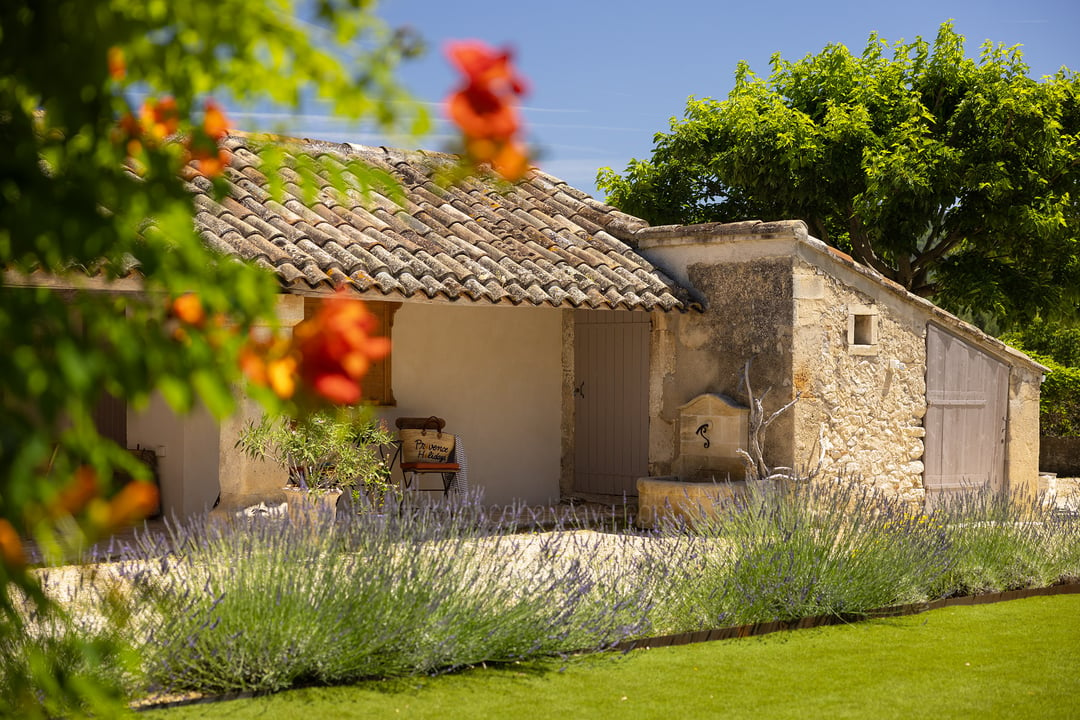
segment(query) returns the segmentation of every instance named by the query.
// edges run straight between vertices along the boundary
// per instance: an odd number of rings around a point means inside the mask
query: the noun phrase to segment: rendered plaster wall
[[[184,517],[204,511],[212,507],[218,495],[218,425],[207,409],[200,405],[186,416],[177,415],[159,394],[154,393],[147,407],[139,411],[128,409],[128,446],[153,449],[158,452],[158,472],[161,485],[161,510],[166,517]]]
[[[1010,370],[1008,423],[1006,429],[1006,480],[1008,489],[1033,494],[1037,493],[1039,488],[1040,438],[1039,406],[1042,372],[1024,365],[1014,365]]]
[[[395,417],[437,415],[445,419],[447,431],[460,435],[467,451],[469,486],[483,489],[486,504],[505,505],[515,501],[537,504],[558,503],[561,472],[564,368],[563,363],[564,332],[563,311],[549,308],[491,307],[405,303],[395,315],[392,358],[392,374],[397,407],[379,411],[392,428]]]
[[[237,413],[221,422],[217,436],[217,479],[220,490],[219,513],[228,513],[263,502],[269,505],[286,502],[282,488],[286,485],[287,474],[284,468],[269,461],[249,458],[236,448],[236,443],[244,429],[249,423],[258,421],[262,416],[262,407],[247,397],[237,388]],[[277,316],[283,328],[292,328],[304,318],[304,298],[296,295],[279,295],[277,302]],[[211,447],[207,447],[205,452],[212,452]]]
[[[743,368],[751,358],[750,383],[755,396],[763,399],[766,414],[772,413],[791,398],[792,282],[790,257],[768,257],[693,263],[686,268],[687,280],[701,295],[707,310],[703,313],[655,315],[651,362],[654,369],[650,394],[650,476],[672,475],[680,471],[678,426],[679,408],[704,393],[722,394],[745,407],[750,403],[743,381]],[[791,464],[793,421],[789,414],[780,417],[770,428],[765,442],[765,460],[772,466]]]
[[[184,418],[185,429],[184,440],[184,476],[182,514],[189,515],[207,511],[212,508],[219,494],[218,470],[219,462],[219,425],[208,409],[199,404],[193,412]]]
[[[794,383],[801,396],[791,411],[795,419],[796,468],[816,465],[824,448],[823,477],[852,476],[918,504],[923,501],[923,418],[926,414],[925,391],[925,318],[885,298],[872,296],[840,281],[801,259],[794,266],[795,331],[794,336]],[[850,317],[855,314],[872,319],[876,343],[866,344],[849,343]]]
[[[406,303],[396,312],[393,331],[392,374],[396,407],[379,408],[378,414],[392,429],[396,417],[437,415],[446,419],[448,431],[460,435],[467,453],[469,485],[483,490],[485,503],[509,504],[515,501],[542,504],[558,502],[562,447],[563,315],[562,310]],[[284,502],[285,471],[271,462],[249,459],[233,447],[246,424],[261,417],[259,405],[241,396],[237,414],[221,423],[219,472],[221,493],[220,512],[232,511],[262,502],[270,504]],[[284,324],[291,327],[303,317],[303,298],[283,296],[286,304],[278,310]],[[425,486],[435,481],[428,477]]]
[[[183,449],[183,419],[175,414],[159,394],[154,392],[146,408],[136,411],[129,406],[127,412],[127,441],[130,448],[148,448],[157,450],[158,477],[160,484],[162,513],[167,517],[175,513],[182,513],[183,507],[184,454]],[[161,458],[159,448],[163,448],[165,456]]]

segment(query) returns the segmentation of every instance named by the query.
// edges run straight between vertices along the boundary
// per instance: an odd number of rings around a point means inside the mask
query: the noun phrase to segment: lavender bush
[[[932,593],[939,596],[974,594],[1043,586],[1080,577],[1080,543],[1078,537],[1080,525],[1075,518],[1058,516],[1035,496],[1019,494],[1011,495],[983,490],[974,490],[952,496],[933,513],[934,521],[944,528],[951,562],[948,570],[933,588]]]
[[[719,513],[703,513],[683,532],[698,539],[690,563],[681,573],[678,592],[658,611],[665,626],[683,630],[828,614],[857,614],[892,604],[922,600],[949,564],[942,528],[920,515],[912,515],[908,507],[852,480],[794,484],[781,490],[754,488],[742,502]]]
[[[132,609],[116,577],[108,566],[91,565],[45,568],[37,571],[41,592],[60,601],[59,605],[46,611],[33,595],[19,591],[11,595],[15,612],[3,621],[17,625],[0,634],[0,717],[52,718],[69,716],[76,711],[89,717],[108,714],[133,688],[140,674],[138,659],[127,640]],[[64,679],[73,677],[82,678],[78,687],[93,690],[80,695],[63,692],[61,686]],[[44,667],[52,668],[47,675],[39,671]]]
[[[532,532],[517,526],[520,508],[494,518],[477,500],[398,515],[361,514],[338,521],[297,524],[267,518],[173,525],[167,536],[143,535],[120,562],[70,584],[60,569],[46,585],[62,595],[71,623],[39,628],[3,651],[8,658],[29,657],[40,643],[93,642],[126,634],[141,663],[138,667],[118,656],[104,657],[100,670],[133,692],[276,690],[307,683],[347,683],[364,678],[440,672],[483,662],[509,661],[576,650],[601,649],[632,637],[825,614],[859,615],[882,607],[963,593],[1045,585],[1080,578],[1080,519],[1053,514],[1033,500],[972,492],[927,515],[853,480],[793,484],[782,490],[754,492],[745,501],[686,526],[670,523],[655,532],[560,527],[556,532]]]
[[[1045,586],[1080,579],[1080,519],[1056,514],[1033,497],[974,490],[959,494],[929,515],[851,478],[832,481],[791,484],[782,489],[756,489],[742,502],[716,513],[704,513],[686,527],[669,522],[667,536],[685,536],[687,552],[677,557],[681,567],[669,569],[674,586],[660,596],[651,617],[656,626],[675,631],[823,615],[859,615],[884,607],[959,595]]]
[[[400,516],[356,515],[339,524],[299,525],[264,520],[241,525],[196,523],[174,531],[166,546],[142,545],[129,568],[136,603],[152,608],[141,644],[152,689],[210,691],[275,690],[305,683],[335,684],[364,678],[444,670],[484,661],[505,661],[570,650],[604,647],[643,630],[648,608],[643,592],[636,590],[632,566],[599,575],[590,569],[584,535],[572,532],[513,537],[474,506]],[[147,565],[146,558],[161,556],[157,564]]]

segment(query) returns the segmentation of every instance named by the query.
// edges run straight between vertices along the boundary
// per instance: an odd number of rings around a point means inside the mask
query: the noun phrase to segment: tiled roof
[[[217,202],[210,181],[194,173],[187,180],[196,197],[196,224],[208,245],[275,270],[287,291],[303,294],[328,292],[343,282],[361,296],[395,300],[437,300],[466,303],[647,310],[686,310],[694,304],[689,293],[634,251],[628,242],[646,223],[603,204],[541,171],[532,170],[524,181],[511,185],[473,176],[445,187],[435,179],[453,169],[456,159],[443,154],[311,141],[280,140],[286,155],[282,169],[283,194],[273,196],[251,139],[233,136],[224,141],[233,158],[225,174],[228,193]],[[348,163],[354,159],[392,174],[405,193],[402,206],[375,190],[365,199]],[[313,169],[320,189],[305,201],[297,168],[302,164]],[[331,180],[337,174],[351,187],[344,194],[334,189]]]

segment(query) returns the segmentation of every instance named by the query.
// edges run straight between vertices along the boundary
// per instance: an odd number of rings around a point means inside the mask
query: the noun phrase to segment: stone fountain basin
[[[655,527],[661,519],[677,519],[692,523],[703,516],[711,517],[746,494],[746,480],[700,481],[683,480],[678,476],[639,477],[636,482],[638,493],[638,506],[637,523],[639,527],[648,528]]]

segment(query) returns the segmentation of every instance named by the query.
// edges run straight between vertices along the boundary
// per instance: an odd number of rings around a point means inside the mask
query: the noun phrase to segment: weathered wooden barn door
[[[924,465],[928,507],[932,507],[945,494],[969,487],[987,486],[1000,491],[1004,486],[1005,449],[1009,374],[1008,367],[991,356],[934,325],[929,325],[927,336],[927,409]]]
[[[648,404],[650,317],[643,312],[580,310],[575,312],[575,492],[586,496],[595,495],[622,497],[636,496],[636,479],[647,474],[648,460]]]

